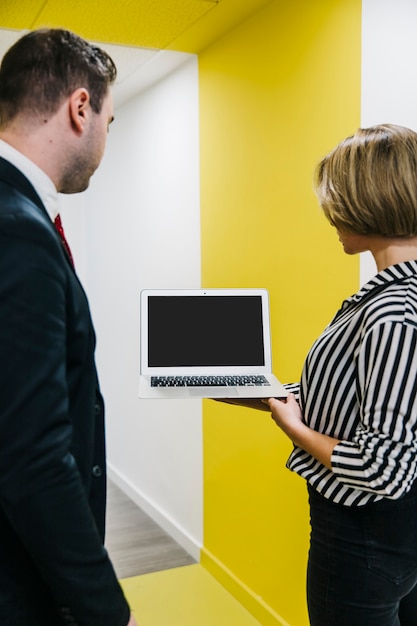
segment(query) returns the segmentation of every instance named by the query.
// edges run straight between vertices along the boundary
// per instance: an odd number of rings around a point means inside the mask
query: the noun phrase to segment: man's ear
[[[86,123],[89,117],[91,109],[90,104],[90,98],[88,90],[82,87],[77,89],[70,95],[69,102],[69,110],[71,123],[76,132],[81,133],[83,132]]]

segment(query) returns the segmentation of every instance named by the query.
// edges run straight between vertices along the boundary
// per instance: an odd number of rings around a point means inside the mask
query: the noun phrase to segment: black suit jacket
[[[81,626],[125,626],[129,618],[129,610],[104,547],[105,483],[104,411],[94,360],[95,337],[86,296],[69,261],[56,231],[37,193],[22,173],[5,160],[0,158],[0,626],[56,626],[60,623],[75,623]]]

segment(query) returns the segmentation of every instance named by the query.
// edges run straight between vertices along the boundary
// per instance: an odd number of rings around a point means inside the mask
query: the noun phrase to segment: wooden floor
[[[118,578],[125,578],[178,567],[195,563],[194,559],[119,489],[109,481],[108,490],[106,546],[116,571]]]

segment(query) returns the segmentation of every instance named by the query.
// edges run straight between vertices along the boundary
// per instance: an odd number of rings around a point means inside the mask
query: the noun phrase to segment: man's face
[[[110,89],[104,99],[101,111],[97,114],[90,108],[88,122],[79,143],[73,153],[68,156],[60,192],[69,194],[84,191],[89,185],[90,179],[98,167],[102,159],[106,144],[109,126],[113,120],[113,99]]]

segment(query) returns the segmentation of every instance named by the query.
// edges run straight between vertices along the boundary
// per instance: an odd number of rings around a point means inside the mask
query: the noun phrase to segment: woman
[[[417,626],[417,133],[400,126],[385,124],[358,131],[339,145],[317,165],[316,192],[325,216],[335,228],[346,254],[356,254],[369,249],[375,260],[379,273],[343,304],[332,321],[313,345],[306,359],[298,394],[290,394],[286,401],[268,399],[273,419],[295,445],[287,466],[308,481],[312,530],[307,579],[308,608],[311,626]]]

